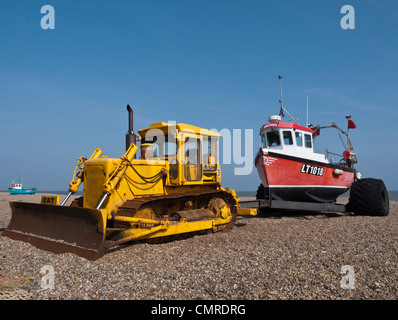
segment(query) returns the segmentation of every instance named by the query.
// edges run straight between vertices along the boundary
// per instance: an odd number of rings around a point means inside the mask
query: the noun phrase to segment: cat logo
[[[53,196],[47,195],[43,195],[41,199],[41,204],[60,205],[59,204],[59,196]]]

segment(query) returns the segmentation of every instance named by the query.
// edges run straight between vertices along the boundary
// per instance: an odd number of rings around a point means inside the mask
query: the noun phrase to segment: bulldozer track
[[[214,204],[217,199],[223,204],[228,206],[230,210],[231,218],[227,223],[213,226],[213,228],[200,230],[192,232],[176,234],[154,238],[136,239],[132,242],[162,243],[171,241],[184,239],[201,234],[229,231],[234,227],[237,215],[233,212],[236,202],[234,197],[226,191],[222,191],[213,190],[205,192],[203,190],[199,192],[177,193],[155,196],[150,196],[126,201],[114,214],[113,217],[138,217],[143,210],[147,214],[151,213],[154,215],[151,219],[159,221],[167,221],[172,225],[178,224],[180,220],[191,221],[212,220],[221,214],[218,206]],[[117,219],[112,219],[107,221],[116,234],[132,227],[128,222],[120,221]],[[108,250],[119,244],[108,238],[105,245]],[[176,208],[176,203],[180,204],[178,210],[171,214],[170,208]],[[190,202],[194,207],[188,209],[183,205]],[[150,229],[156,227],[148,225]],[[151,218],[146,216],[145,218]]]
[[[127,200],[117,211],[117,215],[124,216],[132,216],[139,211],[139,209],[145,206],[156,205],[162,204],[166,209],[168,204],[174,204],[176,200],[182,201],[181,203],[189,201],[197,201],[202,202],[202,207],[206,206],[211,199],[216,197],[220,197],[226,200],[232,210],[233,205],[235,204],[232,196],[228,192],[222,191],[216,191],[212,191],[202,192],[176,193],[166,195],[152,196],[144,197],[131,200]],[[200,205],[195,208],[195,209],[199,209]],[[184,210],[184,208],[180,208],[180,210]],[[162,218],[160,214],[159,218]]]

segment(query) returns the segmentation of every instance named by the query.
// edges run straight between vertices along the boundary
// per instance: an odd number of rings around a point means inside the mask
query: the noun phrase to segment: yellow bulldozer
[[[71,252],[90,260],[101,258],[107,250],[133,240],[142,240],[151,241],[174,237],[185,234],[223,231],[231,229],[235,223],[236,215],[256,215],[256,209],[241,208],[235,191],[226,189],[221,186],[221,173],[218,158],[218,143],[220,135],[216,132],[190,125],[163,122],[153,123],[147,128],[138,131],[139,135],[135,135],[133,129],[133,110],[127,105],[129,116],[129,129],[126,136],[126,152],[121,158],[107,158],[97,147],[90,158],[80,157],[69,185],[69,192],[60,205],[49,204],[48,199],[41,203],[34,203],[10,201],[12,213],[10,224],[1,234],[16,240],[26,241],[39,248],[57,253]],[[83,183],[83,195],[72,200],[70,196],[76,193]],[[140,141],[140,149],[136,146]]]

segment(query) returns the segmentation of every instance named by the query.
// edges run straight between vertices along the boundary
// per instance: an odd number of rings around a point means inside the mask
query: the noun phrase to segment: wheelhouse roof
[[[283,128],[296,129],[312,133],[314,130],[314,129],[302,126],[298,124],[294,123],[289,123],[283,122],[277,121],[279,122],[273,122],[264,124],[261,128],[260,131],[260,135],[262,132],[262,131],[267,129],[274,128]]]

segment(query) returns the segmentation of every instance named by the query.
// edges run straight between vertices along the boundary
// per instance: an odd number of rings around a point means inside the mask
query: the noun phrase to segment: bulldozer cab
[[[218,142],[220,135],[216,132],[185,124],[172,124],[162,122],[150,124],[149,128],[143,129],[138,131],[141,138],[141,159],[152,160],[167,161],[169,166],[170,173],[168,181],[170,185],[218,184],[221,180],[218,159]]]

